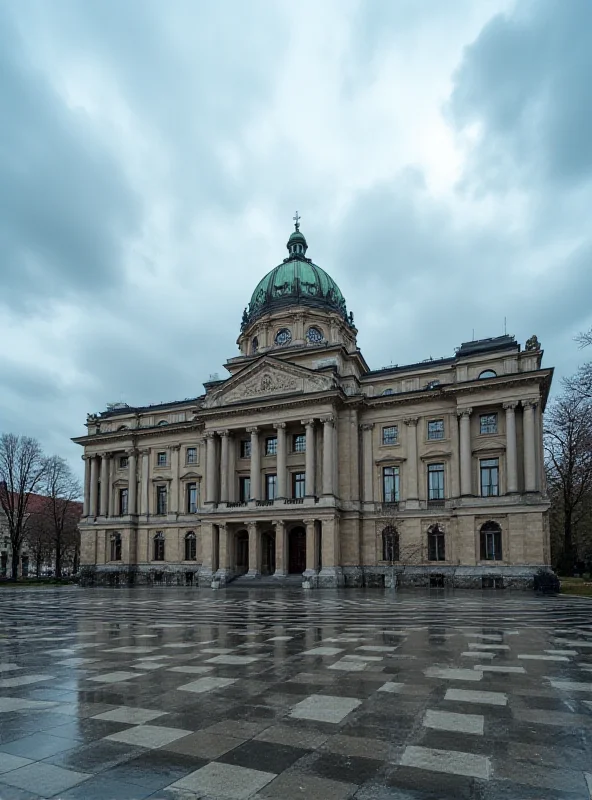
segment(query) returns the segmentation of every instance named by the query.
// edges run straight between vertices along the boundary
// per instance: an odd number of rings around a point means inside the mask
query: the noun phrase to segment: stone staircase
[[[272,575],[263,575],[256,577],[250,577],[246,575],[242,575],[230,581],[232,586],[247,588],[272,587],[301,587],[303,579],[302,574],[292,574],[284,577],[275,577]]]

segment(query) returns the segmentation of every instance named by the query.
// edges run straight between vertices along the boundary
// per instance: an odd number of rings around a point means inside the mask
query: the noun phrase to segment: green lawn
[[[561,593],[565,594],[581,596],[592,597],[592,580],[590,579],[570,577],[561,578]]]

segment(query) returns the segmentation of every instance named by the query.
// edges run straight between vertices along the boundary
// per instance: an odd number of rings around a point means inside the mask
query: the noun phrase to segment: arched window
[[[153,561],[165,561],[165,540],[164,533],[161,531],[156,534],[153,541],[154,546]]]
[[[496,522],[492,521],[488,521],[481,526],[480,533],[480,556],[481,560],[502,560],[502,535],[501,526]]]
[[[252,340],[251,345],[251,350],[252,354],[256,354],[258,352],[259,346],[258,337],[255,336]]]
[[[110,535],[110,561],[121,561],[122,546],[121,541],[121,534],[116,532],[115,532]]]
[[[119,431],[124,430],[128,430],[129,428],[130,427],[126,425],[122,425],[118,427],[118,429]]]
[[[185,561],[196,561],[196,537],[195,532],[191,531],[185,535]]]
[[[382,393],[383,396],[393,395],[394,394],[394,390],[391,388],[386,388]]]
[[[307,339],[310,343],[314,344],[318,344],[322,342],[324,338],[324,335],[321,329],[315,326],[311,326],[307,332]]]
[[[158,426],[163,426],[168,425],[168,421],[163,419],[158,422]]]
[[[434,524],[428,528],[428,561],[446,561],[445,548],[445,535],[444,531],[439,524]]]
[[[390,562],[399,561],[400,559],[399,534],[394,526],[387,526],[382,532],[382,560]]]
[[[497,377],[497,373],[494,370],[488,369],[481,372],[478,377],[479,379],[483,379]]]

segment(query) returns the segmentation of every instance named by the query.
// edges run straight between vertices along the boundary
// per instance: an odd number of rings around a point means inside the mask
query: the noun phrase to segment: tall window
[[[122,469],[127,469],[128,465],[128,457],[126,456],[123,456],[119,457],[119,468]]]
[[[297,499],[304,498],[305,494],[305,473],[300,472],[298,473],[292,473],[292,494],[293,498]]]
[[[400,557],[399,534],[394,526],[387,526],[382,532],[382,560],[390,562],[399,561]]]
[[[165,538],[163,532],[159,532],[154,536],[153,543],[154,547],[153,558],[154,561],[164,561],[165,557]]]
[[[167,489],[166,485],[157,485],[157,494],[156,513],[159,515],[163,515],[167,513]]]
[[[428,421],[428,440],[439,440],[444,438],[444,419],[439,419],[437,420],[432,420]]]
[[[277,486],[277,475],[273,474],[268,474],[265,476],[266,500],[273,500],[276,498]]]
[[[440,463],[436,464],[428,464],[428,501],[437,501],[444,500],[444,464]]]
[[[191,514],[197,513],[198,509],[197,483],[193,482],[187,484],[186,492],[187,498],[187,512]]]
[[[196,537],[195,532],[191,531],[185,535],[185,561],[196,561]]]
[[[186,464],[197,464],[197,447],[187,447],[186,452]]]
[[[480,533],[480,556],[481,560],[502,560],[502,532],[499,524],[492,521],[488,521],[481,526]]]
[[[240,502],[248,502],[250,499],[250,477],[239,477],[239,498]]]
[[[277,454],[277,437],[268,437],[265,441],[265,454],[268,456]]]
[[[128,514],[128,488],[121,488],[119,491],[119,514],[123,516]]]
[[[445,534],[441,527],[438,524],[430,526],[428,530],[428,561],[444,561],[446,557],[445,554]]]
[[[398,426],[389,426],[382,429],[382,441],[383,445],[393,445],[397,443],[398,437]]]
[[[497,413],[488,414],[480,415],[480,434],[494,434],[498,432],[498,426]]]
[[[240,458],[251,458],[251,439],[243,439],[240,443]]]
[[[492,459],[484,459],[480,460],[480,476],[481,496],[487,497],[499,495],[499,460],[496,458]]]
[[[293,452],[305,452],[306,448],[306,436],[303,434],[297,434],[293,436]]]
[[[110,537],[110,561],[120,561],[122,556],[122,551],[121,534],[117,532],[113,532]]]
[[[399,468],[395,466],[383,467],[383,503],[395,503],[399,502]]]
[[[166,451],[162,451],[157,453],[157,465],[160,466],[166,466],[167,464],[167,455]]]

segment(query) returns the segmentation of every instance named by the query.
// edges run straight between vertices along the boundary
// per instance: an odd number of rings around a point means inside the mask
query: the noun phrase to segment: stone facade
[[[207,382],[203,396],[181,402],[133,408],[120,404],[87,419],[88,434],[73,440],[83,446],[86,469],[81,560],[86,581],[200,584],[275,575],[279,582],[300,573],[308,586],[370,586],[387,584],[482,586],[530,586],[535,571],[550,564],[548,506],[543,465],[542,416],[553,372],[541,367],[542,351],[535,336],[524,349],[510,336],[464,343],[452,357],[371,371],[356,344],[357,331],[336,285],[306,257],[306,242],[298,230],[289,238],[289,257],[260,283],[245,314],[237,343],[241,354],[226,363],[230,378]]]

